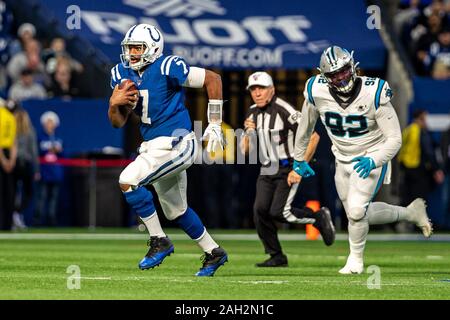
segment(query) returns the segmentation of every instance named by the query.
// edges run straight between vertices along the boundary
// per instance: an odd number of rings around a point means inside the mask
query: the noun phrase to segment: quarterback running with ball
[[[221,128],[222,116],[222,85],[220,76],[212,71],[190,66],[180,57],[163,54],[163,35],[156,27],[146,24],[139,24],[130,28],[122,41],[121,63],[111,69],[111,86],[113,90],[110,100],[108,114],[113,127],[123,127],[133,109],[141,118],[140,130],[144,141],[140,147],[138,157],[122,171],[119,180],[120,187],[128,204],[135,210],[147,228],[150,235],[148,252],[138,265],[141,270],[157,267],[169,255],[174,252],[174,246],[162,229],[154,206],[152,193],[144,187],[148,184],[153,185],[158,195],[162,208],[167,219],[174,221],[198,244],[205,254],[202,266],[196,276],[213,276],[216,270],[227,261],[227,254],[211,237],[195,211],[188,207],[186,198],[187,181],[186,170],[193,162],[198,151],[198,144],[192,128],[190,116],[184,104],[184,87],[199,88],[205,87],[209,98],[208,109],[208,118],[209,124],[203,137],[208,140],[207,152],[223,146],[224,142]],[[125,80],[131,80],[121,84]]]
[[[294,170],[305,178],[315,174],[304,158],[306,149],[317,119],[320,117],[332,142],[332,151],[336,159],[335,184],[349,221],[348,227],[350,251],[346,264],[339,272],[343,274],[362,273],[364,268],[363,256],[369,225],[382,224],[405,220],[415,223],[422,231],[425,237],[431,237],[432,227],[427,215],[425,201],[418,198],[406,207],[396,206],[381,202],[371,202],[382,185],[390,183],[391,166],[390,161],[398,152],[402,142],[400,126],[396,113],[391,103],[392,91],[386,81],[382,79],[358,76],[356,70],[358,63],[354,63],[353,53],[337,46],[331,46],[322,53],[320,60],[320,75],[314,76],[308,79],[304,93],[305,100],[302,111],[302,119],[296,135]]]

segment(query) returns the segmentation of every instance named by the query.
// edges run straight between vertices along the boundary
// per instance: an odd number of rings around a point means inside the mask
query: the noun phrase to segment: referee
[[[256,72],[249,76],[247,87],[255,104],[250,107],[244,123],[245,133],[240,143],[241,151],[246,154],[257,147],[262,165],[260,174],[257,180],[254,208],[254,220],[259,237],[264,245],[265,252],[271,256],[266,260],[255,265],[259,267],[284,267],[288,265],[287,257],[283,252],[278,238],[276,222],[299,224],[311,223],[319,230],[326,245],[330,245],[334,242],[335,232],[329,210],[325,207],[314,213],[311,209],[305,207],[301,209],[290,207],[297,190],[301,177],[292,170],[295,135],[298,124],[301,119],[301,113],[296,110],[289,104],[275,95],[275,90],[271,76],[265,72]],[[309,144],[305,158],[308,162],[313,156],[320,138],[318,134],[314,132]]]

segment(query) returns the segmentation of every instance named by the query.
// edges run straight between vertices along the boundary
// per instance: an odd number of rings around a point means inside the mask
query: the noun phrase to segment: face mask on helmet
[[[122,49],[121,60],[125,67],[129,67],[135,70],[137,70],[154,61],[150,61],[150,56],[148,48],[144,42],[133,42],[129,41],[122,44]]]
[[[354,87],[357,76],[357,67],[359,63],[355,63],[353,59],[353,51],[351,52],[338,46],[331,46],[323,51],[320,59],[319,68],[318,68],[322,75],[326,80],[329,86],[333,91],[346,94],[351,92]]]
[[[343,67],[336,71],[328,73],[324,73],[324,77],[325,77],[330,87],[336,91],[343,93],[347,93],[351,91],[354,85],[355,79],[355,73],[351,64],[347,64],[347,65]]]

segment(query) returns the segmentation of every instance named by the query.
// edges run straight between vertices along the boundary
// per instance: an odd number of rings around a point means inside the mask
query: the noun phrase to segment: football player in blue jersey
[[[187,183],[186,170],[193,163],[199,148],[192,127],[190,116],[184,104],[184,87],[197,88],[205,87],[209,98],[208,109],[208,125],[203,138],[208,140],[207,151],[213,151],[218,147],[223,149],[224,141],[221,128],[222,116],[222,85],[220,76],[212,71],[196,67],[191,67],[180,57],[163,54],[163,34],[155,27],[148,24],[141,24],[130,27],[121,44],[122,48],[121,62],[111,69],[111,86],[113,90],[109,103],[108,117],[113,126],[118,128],[124,126],[133,109],[141,118],[140,130],[144,141],[140,147],[138,157],[122,171],[119,180],[120,187],[128,203],[137,213],[147,228],[150,235],[148,252],[138,265],[141,270],[157,267],[169,255],[174,252],[174,246],[162,229],[154,206],[152,193],[146,189],[144,185],[151,184],[155,188],[165,215],[168,219],[174,221],[195,241],[205,253],[202,266],[196,276],[213,276],[216,270],[227,261],[227,253],[212,239],[195,211],[188,207],[186,196]],[[126,78],[132,81],[119,86]],[[133,82],[138,90],[133,90]]]

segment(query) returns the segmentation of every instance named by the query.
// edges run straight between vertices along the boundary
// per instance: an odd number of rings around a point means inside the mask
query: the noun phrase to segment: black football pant
[[[291,203],[295,195],[296,187],[289,187],[287,180],[287,176],[291,169],[290,166],[280,168],[277,174],[273,175],[260,175],[257,180],[256,192],[256,196],[254,204],[254,220],[258,235],[264,246],[265,252],[271,255],[276,255],[282,253],[281,246],[278,237],[276,222],[289,223],[283,216],[283,212]],[[290,208],[290,211],[298,218],[314,218],[314,212],[310,209],[306,207],[301,209],[297,208]]]
[[[12,173],[7,173],[0,167],[0,230],[11,230],[12,224],[12,217],[14,209],[14,178]]]
[[[17,195],[15,197],[16,200],[15,205],[15,211],[22,213],[30,205],[33,195],[33,190],[34,174],[33,163],[26,161],[22,161],[18,159],[13,173],[14,179],[14,183],[16,194],[18,190],[19,182],[22,184],[21,189],[21,194],[20,201],[17,201]]]

